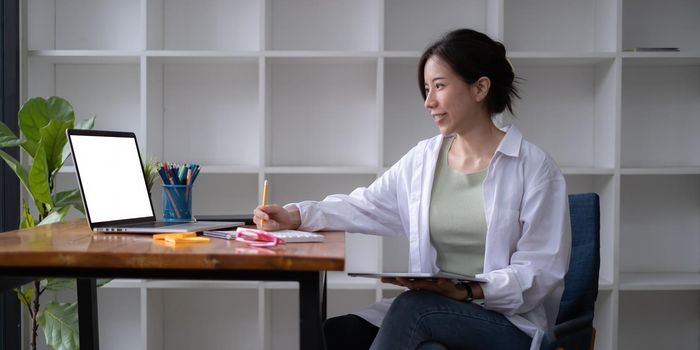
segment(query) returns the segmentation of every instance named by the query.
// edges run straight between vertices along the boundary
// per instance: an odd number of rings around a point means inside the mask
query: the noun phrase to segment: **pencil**
[[[185,183],[187,186],[185,192],[185,199],[186,201],[189,196],[189,190],[192,184],[191,179],[192,181],[192,169],[190,168],[188,168],[186,174],[186,183]]]
[[[263,188],[262,203],[262,207],[265,207],[267,202],[268,184],[268,182],[266,178],[264,181]],[[261,228],[261,230],[265,223],[265,222],[262,218],[260,224]]]

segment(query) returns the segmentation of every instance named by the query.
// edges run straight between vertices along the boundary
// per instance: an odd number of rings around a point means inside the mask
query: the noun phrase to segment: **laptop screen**
[[[74,159],[86,207],[91,223],[98,223],[148,217],[154,216],[143,173],[135,137],[124,137],[85,135],[75,135],[70,135]]]

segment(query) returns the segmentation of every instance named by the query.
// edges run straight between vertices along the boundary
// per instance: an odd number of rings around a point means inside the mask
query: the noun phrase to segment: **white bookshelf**
[[[314,199],[368,185],[420,140],[437,134],[423,106],[416,80],[417,64],[422,48],[448,30],[464,26],[480,30],[504,42],[517,75],[524,78],[514,121],[527,138],[547,150],[563,169],[570,193],[597,192],[601,199],[601,252],[600,291],[596,307],[597,349],[698,348],[700,340],[700,157],[695,132],[700,126],[700,49],[700,3],[694,1],[612,0],[359,0],[23,0],[22,97],[60,95],[72,101],[79,119],[97,114],[96,128],[135,131],[143,155],[161,160],[202,163],[203,170],[194,194],[194,213],[219,214],[250,211],[260,200],[262,180],[270,179],[270,200],[278,203]],[[287,282],[232,282],[117,280],[99,290],[102,349],[162,349],[215,348],[289,349],[298,345],[297,285]],[[348,233],[346,271],[405,271],[408,253],[406,240]],[[329,273],[329,316],[350,312],[380,298],[398,295],[402,290],[369,279],[349,278],[343,273]],[[69,163],[58,177],[58,188],[75,187],[74,169]],[[628,52],[636,47],[679,47],[680,52]],[[160,189],[154,188],[153,201],[157,212],[161,211]],[[668,319],[674,322],[648,323],[648,319]]]

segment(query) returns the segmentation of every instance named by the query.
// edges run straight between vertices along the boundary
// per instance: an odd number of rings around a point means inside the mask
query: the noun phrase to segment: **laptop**
[[[441,271],[435,274],[429,273],[408,273],[396,272],[374,273],[355,273],[351,272],[347,274],[352,277],[359,277],[378,278],[380,279],[385,277],[390,278],[405,278],[410,280],[427,279],[449,279],[457,281],[465,281],[488,282],[484,279],[469,275],[463,275],[444,272]]]
[[[130,132],[122,132],[68,129],[66,132],[69,143],[88,223],[91,229],[98,232],[158,233],[167,232],[195,232],[243,226],[243,222],[200,221],[187,223],[157,221],[146,185],[146,181],[142,167],[141,159],[135,134]]]

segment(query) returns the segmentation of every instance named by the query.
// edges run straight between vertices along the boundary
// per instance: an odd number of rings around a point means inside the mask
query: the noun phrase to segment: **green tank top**
[[[483,188],[482,183],[486,176],[486,170],[475,173],[467,174],[453,170],[448,164],[448,153],[454,138],[443,142],[436,166],[432,191],[429,213],[429,225],[431,242],[437,251],[437,266],[442,271],[460,274],[473,275],[483,272],[486,233],[487,229],[483,204]]]

